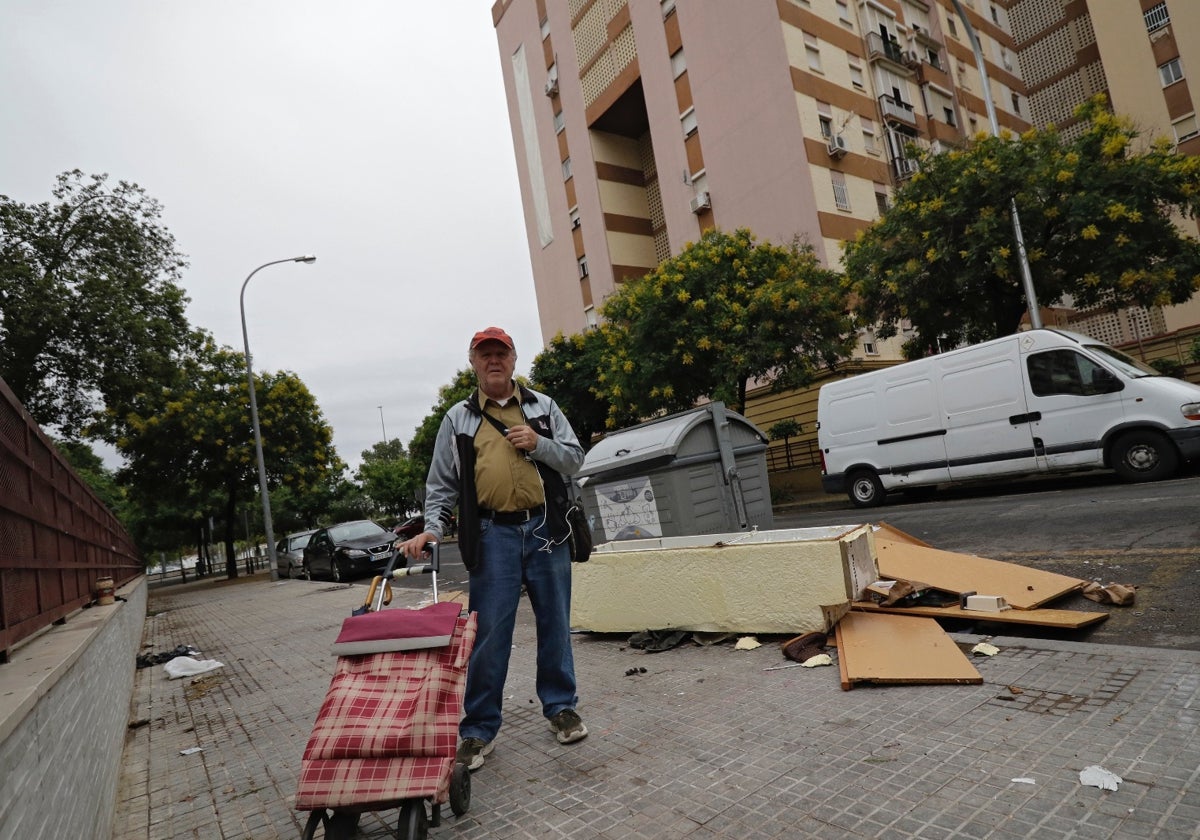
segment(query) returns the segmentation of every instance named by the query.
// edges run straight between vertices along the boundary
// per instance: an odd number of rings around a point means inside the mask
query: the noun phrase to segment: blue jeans
[[[547,719],[565,709],[574,709],[577,703],[576,686],[569,624],[572,574],[569,549],[565,544],[548,547],[543,517],[527,523],[505,526],[486,519],[480,522],[479,564],[470,576],[469,608],[477,614],[477,635],[469,663],[464,702],[464,715],[459,728],[461,738],[475,737],[490,743],[501,728],[503,695],[509,664],[515,622],[523,583],[534,611],[537,639],[536,691]]]

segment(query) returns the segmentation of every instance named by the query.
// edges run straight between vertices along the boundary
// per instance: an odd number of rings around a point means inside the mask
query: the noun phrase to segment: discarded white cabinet
[[[879,575],[872,528],[865,525],[838,525],[822,527],[683,536],[609,542],[596,546],[588,563],[573,564],[572,627],[595,632],[636,632],[646,630],[671,629],[704,632],[770,633],[789,634],[830,630]]]

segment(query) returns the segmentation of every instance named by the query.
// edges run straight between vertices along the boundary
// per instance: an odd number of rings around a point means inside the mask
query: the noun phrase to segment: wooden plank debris
[[[1022,610],[1014,609],[996,613],[963,610],[959,605],[940,607],[932,606],[886,607],[870,602],[859,601],[852,604],[852,609],[859,611],[925,617],[937,619],[952,619],[1041,626],[1063,629],[1077,629],[1101,622],[1108,618],[1109,613],[1041,608]]]
[[[984,680],[957,645],[933,619],[917,617],[852,611],[841,619],[835,627],[842,690],[850,690],[856,682],[927,684],[980,684]]]
[[[1081,579],[986,558],[941,550],[886,538],[878,531],[875,541],[881,577],[922,582],[933,588],[953,593],[981,592],[1004,597],[1005,601],[1016,610],[1033,609],[1064,595],[1082,588],[1087,582]]]

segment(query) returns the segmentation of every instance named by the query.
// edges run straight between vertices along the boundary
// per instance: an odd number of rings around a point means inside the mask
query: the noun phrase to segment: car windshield
[[[331,526],[328,530],[329,537],[335,542],[339,542],[369,537],[381,537],[386,538],[390,535],[382,527],[371,521],[365,520]]]
[[[1122,374],[1131,378],[1136,378],[1146,376],[1160,376],[1160,372],[1142,362],[1106,345],[1092,344],[1085,347],[1104,358]]]

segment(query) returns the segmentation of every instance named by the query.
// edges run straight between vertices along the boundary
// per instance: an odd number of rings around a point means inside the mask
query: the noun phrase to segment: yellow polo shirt
[[[475,482],[479,507],[500,511],[513,511],[533,508],[543,503],[545,498],[539,475],[534,464],[526,459],[491,423],[484,419],[474,441],[476,459],[475,468]],[[519,400],[519,394],[514,384],[513,394],[502,404],[479,393],[481,410],[494,417],[507,428],[525,423]]]

